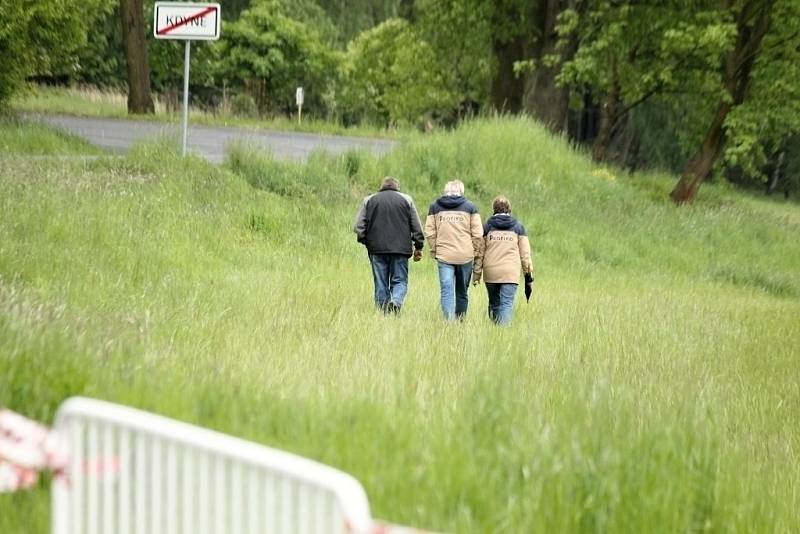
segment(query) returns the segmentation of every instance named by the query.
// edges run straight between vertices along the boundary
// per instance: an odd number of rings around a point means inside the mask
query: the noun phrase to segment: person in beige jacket
[[[484,244],[481,256],[476,259],[474,285],[479,284],[482,276],[486,287],[489,299],[488,314],[491,320],[500,325],[506,325],[511,322],[515,295],[518,287],[520,272],[524,273],[526,289],[526,298],[530,296],[534,279],[530,245],[526,230],[511,214],[511,205],[508,199],[499,195],[493,202],[493,215],[487,221],[483,229]]]
[[[479,256],[483,241],[482,229],[480,216],[475,205],[464,197],[464,184],[457,179],[445,184],[444,195],[430,205],[425,227],[425,237],[429,244],[432,256],[437,260],[440,285],[440,300],[443,314],[446,320],[461,319],[466,314],[468,306],[468,289],[473,270],[474,259]]]

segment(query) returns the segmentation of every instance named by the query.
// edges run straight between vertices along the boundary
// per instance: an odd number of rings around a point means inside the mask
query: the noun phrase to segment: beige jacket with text
[[[480,256],[483,244],[483,230],[479,213],[474,204],[462,196],[442,196],[430,205],[424,231],[425,237],[429,244],[432,255],[438,260],[445,263],[456,265],[460,265],[473,261]]]
[[[511,216],[507,214],[495,214],[489,219],[484,227],[484,240],[483,253],[476,262],[474,269],[476,276],[482,274],[485,283],[519,283],[520,272],[533,274],[533,269],[530,244],[525,228]]]

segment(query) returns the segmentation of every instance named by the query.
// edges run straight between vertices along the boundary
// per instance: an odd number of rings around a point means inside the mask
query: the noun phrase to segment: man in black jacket
[[[374,283],[375,304],[386,313],[397,312],[401,309],[408,288],[408,260],[412,255],[412,241],[414,262],[421,260],[424,237],[417,211],[412,198],[408,195],[400,192],[398,181],[391,177],[385,177],[378,192],[365,198],[356,219],[354,228],[358,242],[366,246],[372,267]]]

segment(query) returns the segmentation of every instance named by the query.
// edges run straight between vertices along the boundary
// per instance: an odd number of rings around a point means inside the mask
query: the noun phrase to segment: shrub
[[[243,94],[237,94],[231,101],[231,112],[235,115],[245,117],[254,117],[258,113],[255,101],[250,95],[242,93]]]
[[[331,73],[336,71],[336,56],[311,27],[288,16],[279,2],[261,0],[243,13],[238,21],[228,24],[220,42],[219,59],[216,65],[220,77],[241,88],[246,88],[254,97],[256,106],[261,113],[270,111],[291,112],[295,105],[295,89],[299,86],[305,87],[306,99],[303,107],[312,113],[322,108],[322,95],[326,92]]]
[[[365,120],[386,125],[392,123],[419,124],[426,114],[452,108],[455,102],[447,87],[437,63],[435,52],[406,21],[399,19],[390,19],[376,27],[364,32],[349,45],[345,62],[344,81],[341,101],[347,115],[353,121]]]
[[[20,88],[26,77],[36,74],[50,77],[59,76],[69,72],[74,61],[74,52],[85,40],[86,30],[76,0],[41,0],[34,2],[4,2],[0,14],[0,87],[0,108],[4,107],[12,95]]]

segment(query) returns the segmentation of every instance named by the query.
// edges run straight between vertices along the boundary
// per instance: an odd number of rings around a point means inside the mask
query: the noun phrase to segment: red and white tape
[[[57,451],[55,436],[49,428],[35,421],[26,418],[8,409],[0,409],[0,493],[11,492],[32,487],[37,482],[39,472],[46,470],[60,473],[65,465],[64,456]]]

